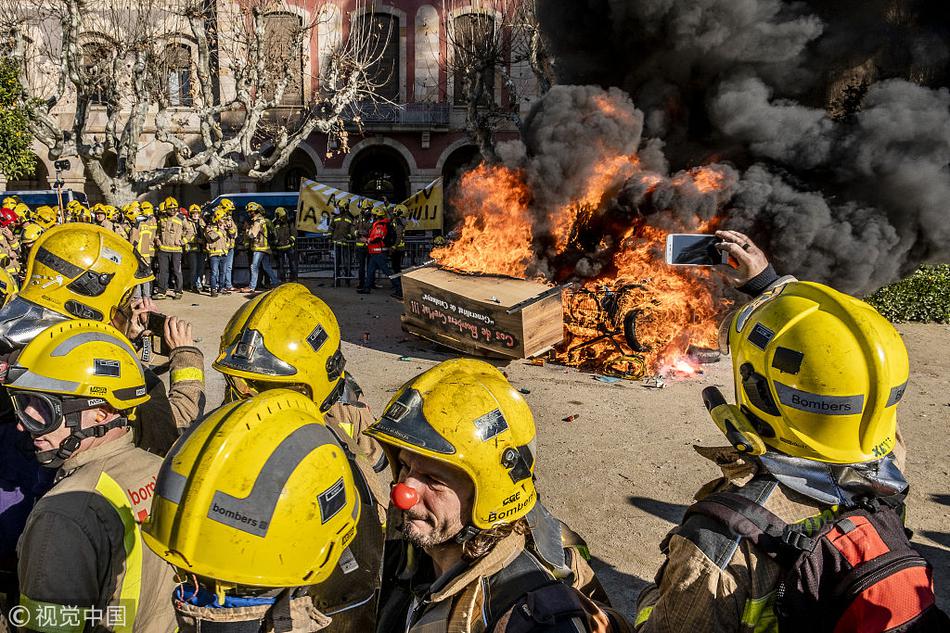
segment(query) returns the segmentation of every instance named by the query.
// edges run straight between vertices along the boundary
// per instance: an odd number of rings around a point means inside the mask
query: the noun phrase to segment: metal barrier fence
[[[358,279],[357,258],[354,241],[337,250],[329,237],[322,236],[314,237],[301,237],[297,239],[298,270],[300,274],[317,272],[317,276],[334,277],[334,285],[341,281],[354,280]],[[403,269],[419,265],[428,260],[429,254],[433,247],[432,238],[427,236],[407,236],[405,240],[406,246],[402,262]],[[337,257],[341,259],[340,266],[335,265]]]
[[[297,238],[296,245],[299,273],[307,273],[327,271],[332,273],[334,268],[333,245],[329,237],[301,237]]]

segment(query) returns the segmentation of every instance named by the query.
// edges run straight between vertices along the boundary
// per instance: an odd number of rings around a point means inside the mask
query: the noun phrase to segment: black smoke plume
[[[539,101],[528,121],[523,141],[502,146],[500,153],[507,164],[524,169],[537,199],[539,220],[578,193],[602,149],[639,151],[642,170],[616,190],[613,205],[587,229],[609,233],[618,218],[634,209],[652,225],[676,228],[689,219],[724,216],[723,225],[750,233],[783,271],[852,291],[867,291],[908,273],[922,262],[950,261],[950,52],[950,3],[933,0],[840,0],[836,2],[765,0],[547,0],[540,4],[542,26],[554,51],[560,85]],[[565,261],[542,260],[541,268],[572,265],[583,274],[597,274],[603,265],[603,236],[578,236],[582,248]],[[713,201],[677,174],[705,164],[722,173],[722,188]],[[609,117],[596,105],[606,97],[614,107]]]

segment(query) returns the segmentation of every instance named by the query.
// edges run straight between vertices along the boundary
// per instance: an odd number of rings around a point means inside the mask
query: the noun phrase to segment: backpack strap
[[[738,548],[742,538],[727,527],[724,522],[701,511],[704,506],[699,506],[697,512],[688,511],[682,522],[670,532],[661,544],[661,551],[668,553],[670,538],[675,535],[690,541],[700,552],[714,564],[723,569],[728,565]],[[744,486],[730,491],[746,497],[761,505],[765,503],[777,485],[774,479],[765,476],[755,478]]]
[[[713,494],[692,506],[686,513],[699,513],[716,519],[726,526],[733,534],[747,539],[759,548],[772,555],[781,558],[794,558],[803,551],[810,551],[815,547],[816,541],[788,524],[763,506],[742,495],[729,492],[722,492]]]

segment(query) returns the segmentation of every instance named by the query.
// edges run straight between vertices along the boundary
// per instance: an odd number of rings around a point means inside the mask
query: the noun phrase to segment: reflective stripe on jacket
[[[18,573],[21,589],[21,604],[30,611],[31,630],[54,630],[72,633],[80,633],[91,618],[117,633],[166,633],[174,628],[174,617],[167,598],[175,584],[172,568],[143,544],[140,525],[148,518],[155,481],[162,459],[133,446],[131,432],[122,437],[74,455],[67,460],[57,475],[61,478],[37,504],[29,518],[18,548],[20,559]]]
[[[156,237],[156,245],[160,251],[167,252],[181,252],[184,244],[185,232],[184,224],[180,217],[176,216],[164,217],[159,221],[158,228],[158,233]]]
[[[271,223],[264,218],[256,218],[248,232],[248,240],[250,244],[250,249],[255,252],[270,252],[269,241]]]

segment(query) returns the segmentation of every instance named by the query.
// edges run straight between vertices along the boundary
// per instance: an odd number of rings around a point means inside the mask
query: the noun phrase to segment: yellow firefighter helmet
[[[360,501],[346,454],[327,428],[318,407],[301,393],[279,388],[245,401],[234,402],[217,409],[174,445],[159,472],[150,517],[143,529],[144,541],[158,555],[182,571],[211,580],[219,594],[232,587],[292,587],[318,585],[329,577],[355,535],[360,512]]]
[[[240,308],[226,325],[221,341],[219,354],[212,366],[225,375],[231,387],[239,396],[246,397],[274,387],[292,387],[304,392],[325,411],[338,401],[344,389],[343,372],[345,362],[340,347],[340,330],[335,316],[327,304],[299,283],[287,283],[257,297]]]
[[[407,382],[393,396],[380,419],[365,432],[383,445],[394,471],[394,478],[399,478],[399,461],[395,452],[404,449],[448,464],[465,472],[475,485],[471,522],[475,528],[486,529],[514,522],[528,514],[537,501],[533,477],[535,462],[535,424],[530,408],[499,370],[484,361],[469,359],[453,359],[439,364]]]
[[[34,215],[34,221],[36,222],[46,229],[52,228],[57,223],[57,214],[55,209],[47,205],[42,205],[35,210]]]
[[[27,391],[77,398],[102,399],[119,412],[130,410],[149,400],[143,368],[130,342],[117,330],[109,324],[86,320],[68,320],[47,328],[28,343],[8,371],[5,387],[14,392]]]
[[[27,262],[24,286],[20,294],[22,298],[64,315],[70,315],[74,318],[110,322],[115,310],[129,300],[136,285],[154,279],[151,270],[140,258],[129,243],[112,232],[96,225],[61,225],[44,232],[34,245]]]
[[[832,463],[849,464],[874,461],[888,455],[895,445],[897,405],[904,393],[909,375],[908,354],[898,331],[869,304],[818,283],[792,282],[773,289],[736,312],[729,325],[728,346],[732,354],[737,406],[706,401],[718,425],[740,450],[760,454],[769,448],[791,456]]]

